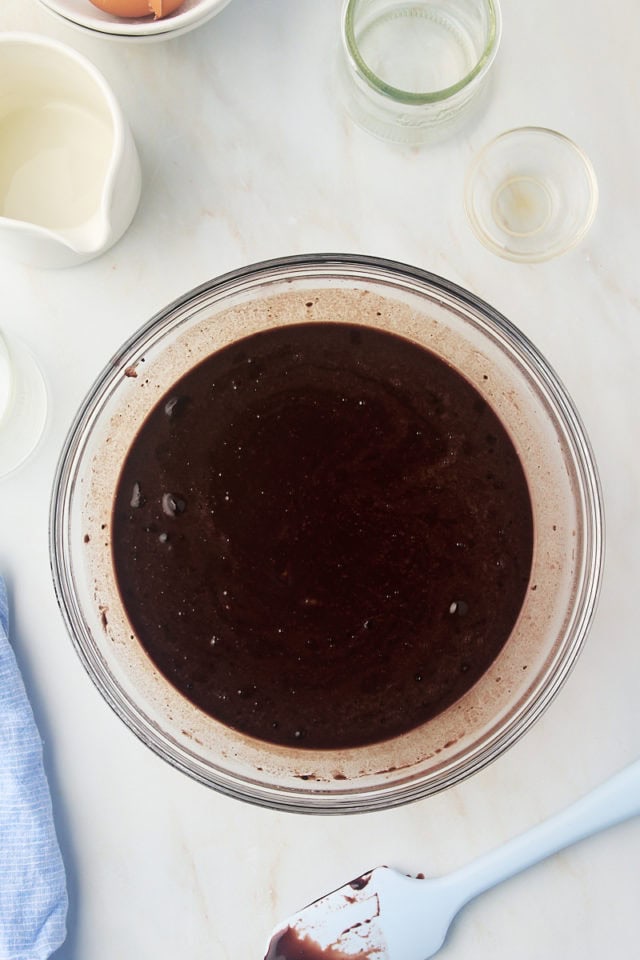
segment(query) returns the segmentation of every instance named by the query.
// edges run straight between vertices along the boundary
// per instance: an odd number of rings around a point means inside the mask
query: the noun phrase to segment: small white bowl
[[[150,17],[126,19],[111,15],[94,6],[89,0],[40,0],[41,4],[51,13],[80,28],[105,37],[129,40],[136,39],[169,39],[184,33],[201,25],[222,10],[231,0],[186,0],[172,15],[156,20]]]

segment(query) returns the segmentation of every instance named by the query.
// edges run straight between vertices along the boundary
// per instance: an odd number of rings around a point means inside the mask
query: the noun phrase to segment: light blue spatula
[[[378,867],[311,904],[276,928],[269,943],[264,960],[427,960],[440,950],[454,916],[467,902],[497,884],[572,844],[640,813],[640,760],[619,773],[560,813],[455,872],[436,879],[414,879],[386,867]]]

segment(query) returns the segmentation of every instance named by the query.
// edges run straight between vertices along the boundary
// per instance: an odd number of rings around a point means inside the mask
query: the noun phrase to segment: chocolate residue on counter
[[[513,444],[495,413],[470,383],[433,353],[399,336],[367,327],[340,323],[310,323],[265,330],[218,351],[182,377],[151,411],[128,452],[116,491],[112,522],[112,555],[122,601],[139,640],[158,670],[194,705],[225,724],[261,740],[292,747],[320,749],[352,748],[398,736],[432,718],[466,693],[490,666],[511,634],[527,588],[532,558],[533,524],[527,482]]]

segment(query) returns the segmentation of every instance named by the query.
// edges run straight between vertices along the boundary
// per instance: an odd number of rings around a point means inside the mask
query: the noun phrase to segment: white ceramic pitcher
[[[84,262],[104,252],[119,239],[130,224],[139,201],[141,184],[139,160],[131,132],[118,104],[104,77],[86,58],[64,44],[40,35],[21,33],[0,33],[0,254],[38,267],[62,267]]]

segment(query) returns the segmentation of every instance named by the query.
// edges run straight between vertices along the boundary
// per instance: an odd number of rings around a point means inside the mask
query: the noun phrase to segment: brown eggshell
[[[133,18],[149,16],[153,15],[156,20],[174,12],[185,0],[89,0],[93,5],[112,15],[125,18]]]

